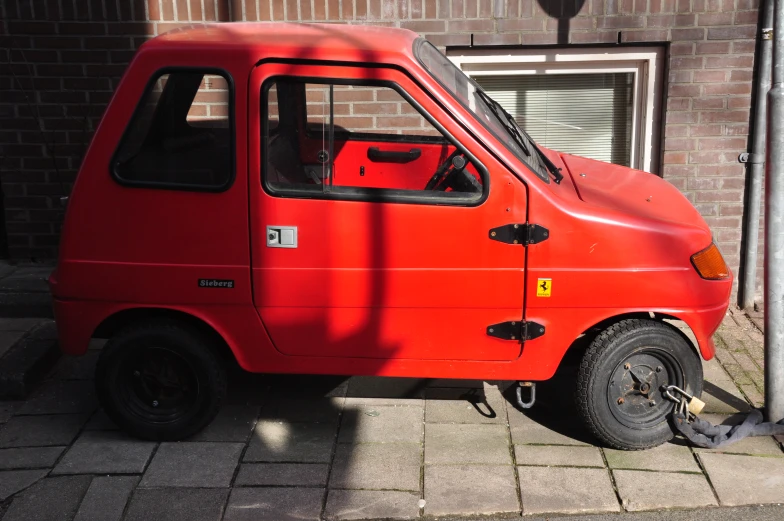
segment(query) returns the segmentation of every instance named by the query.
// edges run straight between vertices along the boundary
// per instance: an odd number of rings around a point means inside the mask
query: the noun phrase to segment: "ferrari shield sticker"
[[[536,297],[551,297],[552,281],[550,278],[539,278],[537,282],[537,288]]]

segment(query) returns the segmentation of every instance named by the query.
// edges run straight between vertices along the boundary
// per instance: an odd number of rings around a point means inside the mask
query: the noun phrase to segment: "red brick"
[[[743,215],[744,211],[744,205],[739,205],[723,204],[719,206],[719,214],[723,216],[739,216]]]
[[[697,25],[704,26],[708,26],[731,25],[733,22],[733,13],[730,12],[726,13],[700,13],[697,20]]]
[[[668,165],[675,164],[687,164],[688,156],[687,152],[679,152],[665,152],[663,156],[664,163]]]
[[[668,112],[666,116],[666,120],[667,124],[692,123],[697,123],[698,118],[698,114],[695,112]]]
[[[730,53],[730,46],[731,42],[721,42],[708,41],[704,42],[697,42],[696,49],[697,54],[722,54],[722,55]]]
[[[746,180],[740,176],[735,178],[723,178],[721,188],[724,189],[744,189],[746,185]]]
[[[724,126],[720,124],[700,124],[696,125],[691,125],[689,128],[690,135],[694,137],[709,136],[719,136],[723,135]]]
[[[743,82],[745,83],[732,83],[710,84],[704,86],[704,95],[751,95],[751,83]]]
[[[542,19],[531,18],[529,19],[521,18],[523,19],[508,19],[498,20],[498,29],[500,32],[515,31],[542,31],[544,26]]]
[[[733,109],[745,108],[747,109],[751,107],[751,97],[734,97],[728,99],[728,108]]]
[[[696,148],[694,139],[682,138],[669,138],[669,137],[665,139],[664,147],[666,151],[688,151],[695,150]]]
[[[721,27],[712,27],[708,29],[707,37],[709,40],[746,39],[753,38],[756,34],[756,26],[752,25],[747,25],[745,26]]]
[[[424,35],[426,39],[435,45],[440,47],[453,46],[465,46],[470,45],[470,34],[427,34]]]
[[[736,40],[732,42],[732,52],[735,54],[754,54],[756,50],[756,40]]]
[[[718,190],[720,187],[721,179],[717,178],[695,178],[693,177],[688,179],[687,188],[690,190]]]
[[[662,42],[668,40],[668,31],[664,29],[658,30],[650,30],[628,31],[622,31],[621,36],[621,41],[625,43],[628,42]]]
[[[7,22],[9,34],[14,35],[52,35],[56,33],[56,23],[49,21],[16,21],[12,20]]]
[[[683,98],[669,97],[667,100],[667,111],[686,111],[691,110],[691,98]]]
[[[737,110],[732,111],[728,110],[727,111],[717,112],[707,112],[701,113],[700,121],[706,123],[719,123],[742,122],[747,122],[749,118],[749,111]]]
[[[696,202],[742,202],[743,198],[743,193],[740,191],[701,191],[696,193]]]
[[[693,165],[685,165],[669,164],[665,164],[663,168],[663,174],[665,178],[672,177],[684,176],[688,177],[693,176],[696,171],[696,167]]]
[[[520,35],[517,33],[505,33],[501,34],[497,33],[482,33],[474,35],[474,45],[485,45],[489,46],[496,45],[520,45]]]
[[[677,29],[673,28],[670,32],[671,38],[673,41],[686,40],[700,40],[704,39],[705,35],[705,29],[699,28]]]
[[[558,44],[558,33],[545,33],[541,34],[531,33],[521,33],[522,44],[527,45],[537,45]]]
[[[675,42],[670,45],[670,55],[693,55],[695,46],[693,42]]]
[[[699,150],[741,150],[746,148],[747,139],[736,137],[732,138],[726,137],[721,138],[700,138],[698,141],[698,146]]]
[[[683,70],[681,71],[671,71],[669,75],[669,83],[691,83],[692,81],[693,71],[689,70]]]
[[[715,57],[709,56],[705,58],[705,68],[720,68],[724,69],[737,68],[751,68],[753,65],[753,56],[749,55],[750,56],[729,56]]]
[[[711,70],[698,70],[694,72],[694,83],[709,83],[722,82],[726,81],[727,77],[727,71]]]
[[[694,99],[693,104],[695,110],[710,110],[723,109],[726,107],[724,98],[702,98],[698,99]]]
[[[701,69],[703,65],[703,57],[674,57],[670,59],[670,70],[685,69]]]
[[[665,129],[665,137],[683,137],[688,135],[689,126],[685,125],[668,125]]]
[[[716,164],[737,163],[737,154],[733,152],[711,151],[697,151],[689,153],[689,163],[694,164]],[[700,171],[700,175],[703,175]]]
[[[405,21],[401,22],[401,27],[407,29],[420,33],[437,33],[446,31],[446,22],[439,20],[429,20],[425,21]]]
[[[696,97],[700,96],[701,90],[701,85],[685,84],[670,84],[668,87],[668,95],[674,97]]]
[[[450,20],[448,23],[448,32],[488,32],[496,30],[494,21],[490,19],[480,20]]]
[[[597,28],[602,29],[611,28],[609,29],[626,28],[640,28],[644,27],[645,19],[643,16],[611,16],[607,17],[601,17],[597,18]]]
[[[737,25],[748,25],[746,24],[756,25],[758,22],[758,13],[757,9],[752,11],[743,11],[735,12],[734,17],[734,23]]]
[[[577,44],[610,43],[617,43],[617,33],[613,31],[592,31],[590,32],[575,32],[570,35],[570,43]]]

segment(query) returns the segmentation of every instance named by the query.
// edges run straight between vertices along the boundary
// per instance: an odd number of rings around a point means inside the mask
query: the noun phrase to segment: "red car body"
[[[544,151],[565,176],[561,184],[542,182],[425,69],[414,53],[418,35],[405,30],[350,26],[267,24],[219,24],[177,30],[147,42],[138,51],[106,111],[81,168],[68,205],[57,270],[50,279],[62,351],[73,355],[84,354],[92,337],[105,335],[129,317],[159,313],[181,316],[212,328],[247,371],[520,380],[548,380],[575,339],[596,325],[638,315],[683,319],[693,331],[704,359],[714,356],[712,336],[727,310],[732,280],[704,280],[690,258],[712,244],[710,229],[689,201],[671,184],[649,173],[551,151]],[[260,90],[265,79],[282,74],[314,78],[373,79],[395,83],[487,168],[490,188],[479,205],[451,206],[278,197],[265,190],[260,181],[262,116]],[[122,186],[110,174],[111,159],[150,79],[163,68],[207,67],[224,70],[234,86],[234,178],[228,189],[217,193]],[[536,224],[549,231],[546,240],[526,246],[493,240],[490,230],[511,224]],[[531,340],[503,339],[487,334],[491,325],[522,320],[543,326],[545,333]],[[265,233],[269,224],[298,226],[298,248],[266,248]],[[232,288],[199,286],[199,279],[232,280]],[[355,171],[367,151],[342,155]],[[550,279],[549,296],[536,296],[542,279]],[[423,162],[421,184],[433,173]]]

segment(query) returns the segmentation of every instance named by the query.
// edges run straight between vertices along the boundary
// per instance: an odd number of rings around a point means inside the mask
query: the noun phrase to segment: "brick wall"
[[[0,168],[10,255],[16,258],[45,258],[55,256],[61,218],[58,197],[69,190],[91,135],[133,51],[146,39],[191,21],[278,20],[299,21],[323,21],[400,26],[419,32],[438,45],[476,45],[525,45],[669,42],[662,175],[686,194],[708,221],[726,258],[737,274],[740,256],[745,170],[737,161],[737,155],[748,148],[749,119],[759,0],[588,0],[577,10],[580,1],[516,0],[21,0],[2,1],[3,46],[0,50]],[[576,15],[566,23],[547,14]]]

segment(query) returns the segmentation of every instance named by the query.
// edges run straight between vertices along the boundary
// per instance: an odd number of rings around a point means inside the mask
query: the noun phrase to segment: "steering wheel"
[[[428,190],[445,191],[448,186],[447,179],[463,169],[467,163],[467,162],[459,149],[455,149],[448,157],[438,168],[434,175],[430,179],[423,190]],[[462,163],[462,167],[452,163],[461,155]]]

